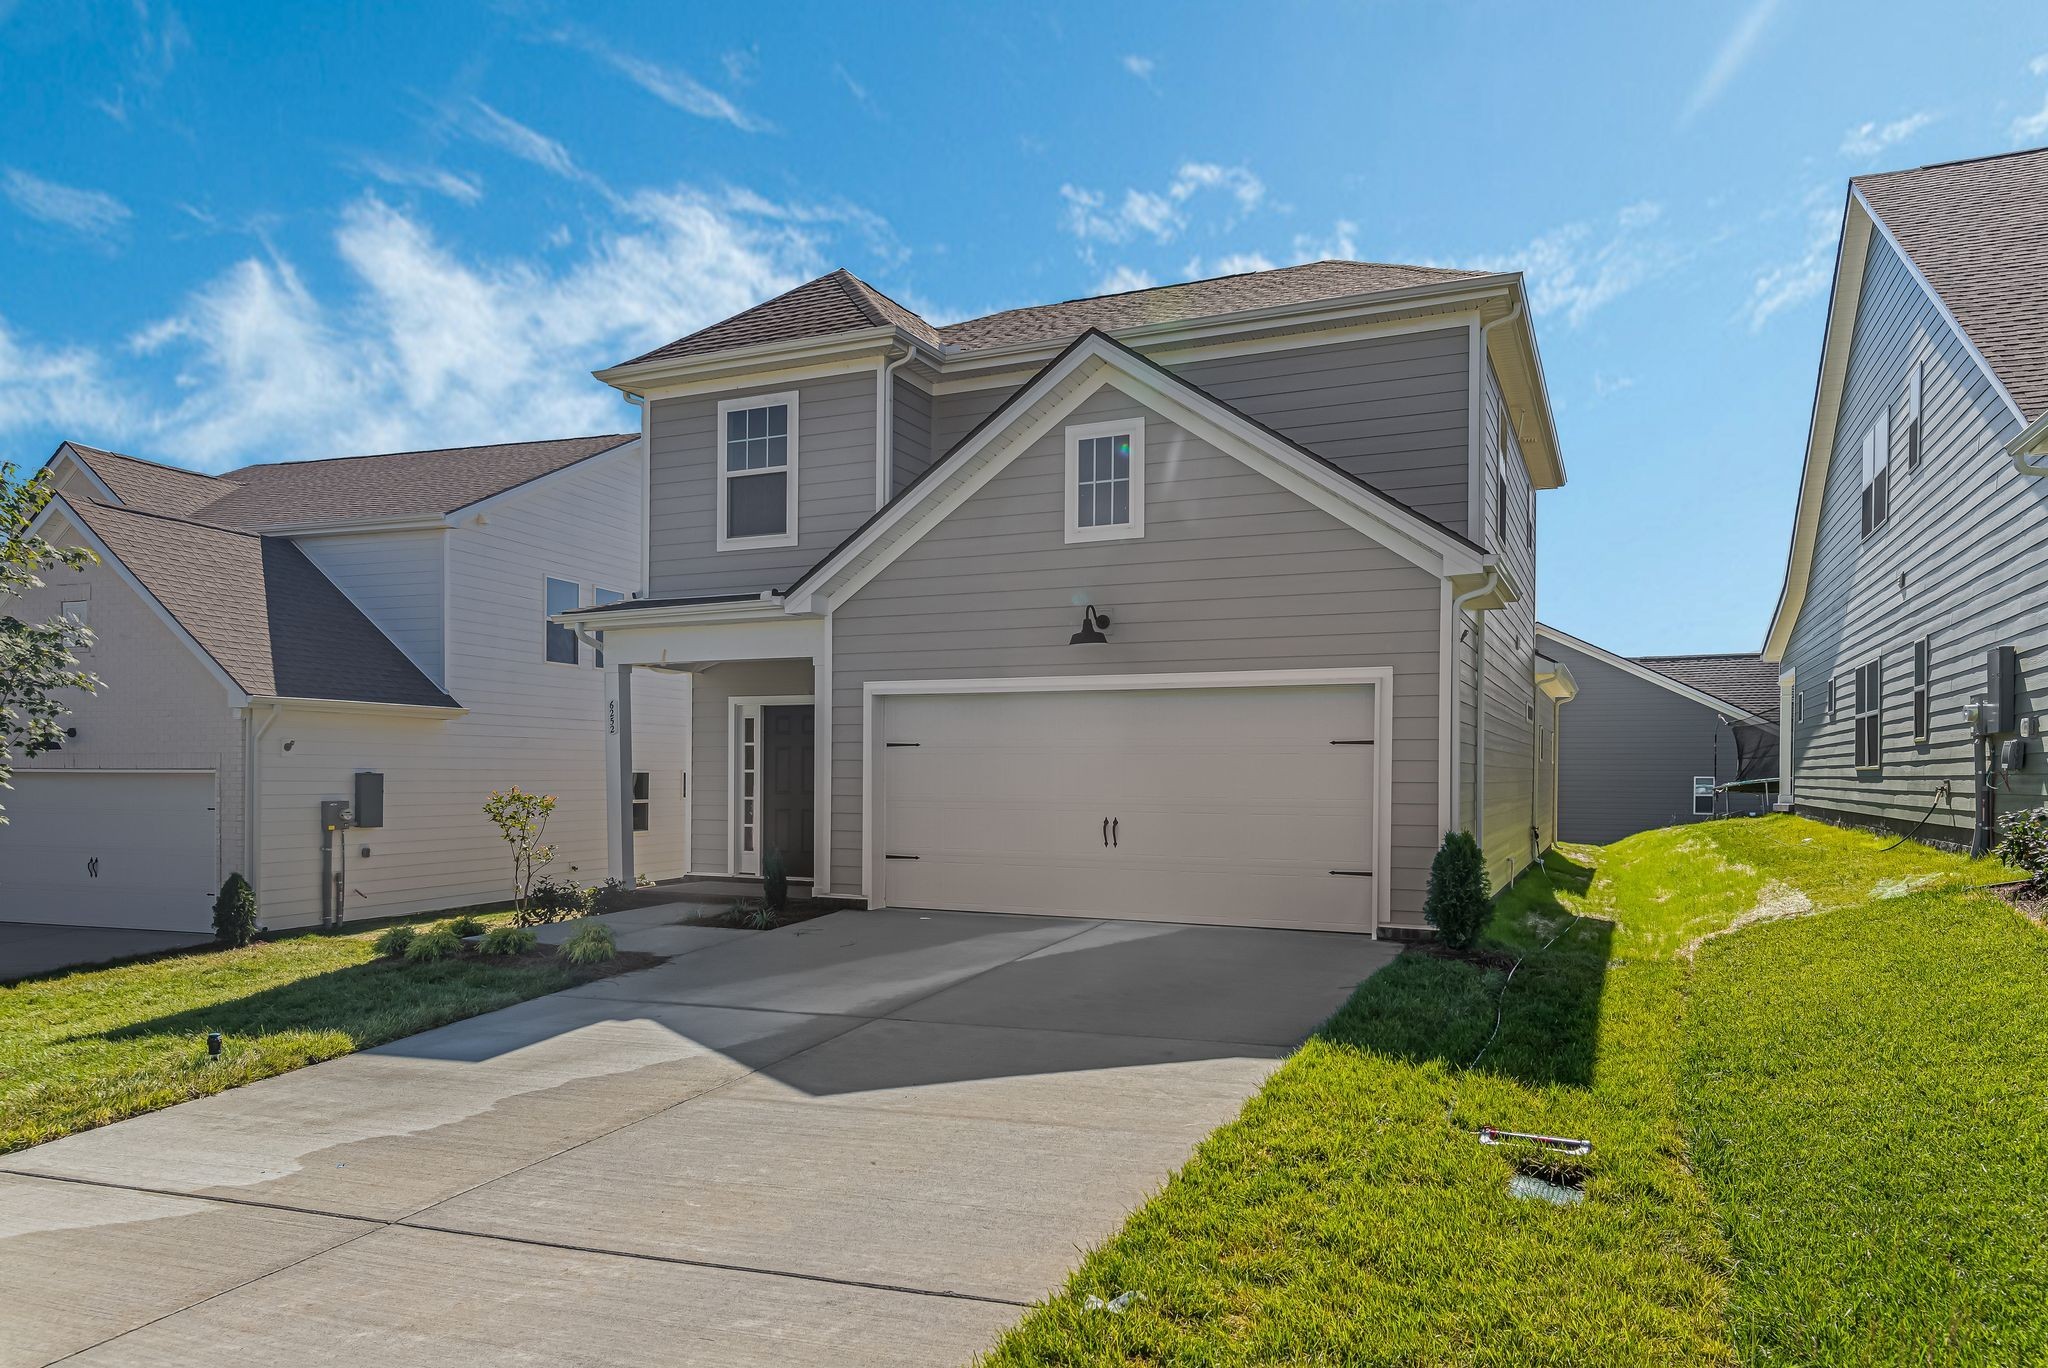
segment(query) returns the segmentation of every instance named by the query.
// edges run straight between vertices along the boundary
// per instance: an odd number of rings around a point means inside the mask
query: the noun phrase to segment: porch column
[[[607,876],[631,886],[635,878],[633,832],[631,678],[632,665],[616,665],[605,669],[605,736],[607,855]]]
[[[828,618],[823,642],[813,658],[814,820],[813,897],[831,893],[832,867],[832,801],[833,711],[830,625]]]

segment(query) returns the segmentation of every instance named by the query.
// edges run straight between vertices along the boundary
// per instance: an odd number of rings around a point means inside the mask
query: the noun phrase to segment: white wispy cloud
[[[1802,202],[1806,237],[1798,256],[1765,267],[1755,275],[1750,294],[1738,312],[1752,333],[1761,331],[1776,315],[1824,295],[1830,284],[1840,217],[1832,186],[1820,185],[1808,192]]]
[[[1187,228],[1191,203],[1203,194],[1221,194],[1233,209],[1220,226],[1226,229],[1259,206],[1265,195],[1264,183],[1246,167],[1204,162],[1184,162],[1162,191],[1129,187],[1114,201],[1104,192],[1067,183],[1060,186],[1066,230],[1085,243],[1099,242],[1117,244],[1146,236],[1161,244],[1170,242]]]
[[[1646,201],[1623,206],[1609,221],[1589,220],[1566,224],[1539,235],[1518,251],[1442,263],[1481,271],[1524,271],[1532,310],[1539,315],[1558,314],[1574,329],[1617,299],[1677,267],[1685,252],[1656,230],[1662,219],[1662,206]]]
[[[480,202],[485,191],[481,177],[473,173],[451,171],[428,165],[403,165],[373,156],[365,156],[355,163],[359,170],[385,184],[399,188],[424,189],[470,205]]]
[[[835,63],[833,69],[835,76],[856,102],[870,115],[879,119],[887,117],[872,96],[869,90],[850,73],[843,64]]]
[[[1136,54],[1126,54],[1121,59],[1121,64],[1128,73],[1139,80],[1149,83],[1156,69],[1156,61],[1152,57]]]
[[[205,283],[164,316],[134,330],[122,347],[94,348],[43,344],[0,327],[0,433],[51,428],[204,468],[219,468],[255,457],[331,455],[611,430],[635,421],[588,372],[741,310],[820,271],[830,234],[864,230],[825,209],[684,185],[622,194],[608,226],[532,254],[480,259],[456,249],[406,207],[367,192],[342,209],[330,243],[337,271],[311,271],[277,251],[248,256]]]
[[[1867,121],[1847,131],[1839,148],[1845,156],[1874,157],[1886,149],[1906,140],[1937,119],[1933,113],[1921,111],[1881,124],[1874,121]]]
[[[1756,0],[1737,22],[1694,87],[1678,119],[1681,126],[1688,124],[1719,98],[1729,84],[1753,55],[1759,41],[1778,8],[1779,0]]]
[[[70,186],[50,181],[18,168],[9,167],[0,172],[0,190],[19,213],[38,221],[67,229],[88,237],[104,240],[116,235],[133,216],[128,207],[110,194],[101,191]]]
[[[2043,53],[2031,59],[2028,65],[2029,72],[2037,76],[2048,75],[2048,53]]]
[[[1118,265],[1106,273],[1095,283],[1094,294],[1111,294],[1151,288],[1159,282],[1148,272],[1128,265]]]
[[[723,122],[745,132],[771,132],[772,125],[749,114],[726,96],[706,86],[684,71],[615,47],[596,34],[576,26],[566,26],[548,35],[557,43],[579,50],[619,72],[647,93],[674,108],[697,117]],[[727,54],[729,61],[738,54]]]
[[[2010,134],[2014,142],[2019,143],[2035,141],[2048,134],[2048,98],[2044,98],[2043,108],[2033,114],[2020,116],[2014,119],[2010,127]]]
[[[1612,375],[1606,372],[1596,371],[1592,380],[1595,397],[1604,399],[1632,388],[1638,383],[1635,377],[1626,375]]]

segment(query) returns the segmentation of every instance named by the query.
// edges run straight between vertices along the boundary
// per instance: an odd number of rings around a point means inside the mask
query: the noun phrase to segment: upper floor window
[[[1889,513],[1889,464],[1890,454],[1889,413],[1887,408],[1864,434],[1861,452],[1861,487],[1862,533],[1866,538],[1885,524]]]
[[[1859,769],[1876,769],[1880,764],[1881,728],[1881,669],[1877,659],[1856,668],[1854,675],[1855,730],[1854,749],[1854,766]]]
[[[1066,428],[1065,538],[1067,542],[1140,538],[1144,530],[1144,421],[1136,418]]]
[[[581,608],[581,589],[578,583],[546,576],[544,592],[544,612],[548,619],[545,624],[545,659],[550,662],[574,665],[579,662],[579,642],[572,628],[552,621],[553,616]]]
[[[717,549],[788,546],[797,544],[798,424],[798,395],[792,392],[722,401],[717,407],[720,438]]]
[[[59,601],[59,615],[82,628],[90,628],[90,601],[86,598]],[[78,650],[90,650],[90,644],[81,642],[74,647]]]
[[[1906,446],[1906,461],[1909,472],[1919,469],[1924,455],[1924,442],[1922,416],[1923,382],[1923,363],[1916,361],[1908,371],[1905,400]]]
[[[1921,637],[1913,643],[1912,738],[1916,743],[1923,743],[1929,738],[1930,722],[1931,637]]]

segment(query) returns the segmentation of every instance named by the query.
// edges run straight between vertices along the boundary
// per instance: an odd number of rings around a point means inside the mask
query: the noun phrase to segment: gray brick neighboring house
[[[1769,810],[1777,767],[1776,665],[1755,653],[1625,658],[1546,625],[1537,626],[1539,651],[1567,668],[1577,690],[1561,721],[1558,745],[1558,840],[1602,845],[1645,830],[1724,816],[1757,814]]]
[[[2048,706],[2048,480],[2048,305],[2048,149],[1855,178],[1849,186],[1785,583],[1763,651],[1781,670],[1783,805],[1811,815],[1894,830],[1925,821],[1925,834],[1961,843],[1988,837],[1998,814],[2043,803],[2048,786],[2038,726]]]

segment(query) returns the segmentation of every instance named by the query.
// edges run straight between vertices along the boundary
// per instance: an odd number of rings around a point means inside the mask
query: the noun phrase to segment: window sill
[[[716,540],[715,551],[720,552],[793,547],[799,544],[799,537],[795,532],[767,536],[732,538],[720,534]]]
[[[1081,528],[1070,526],[1065,528],[1065,544],[1134,540],[1143,539],[1144,532],[1141,524],[1115,525],[1105,528]]]

